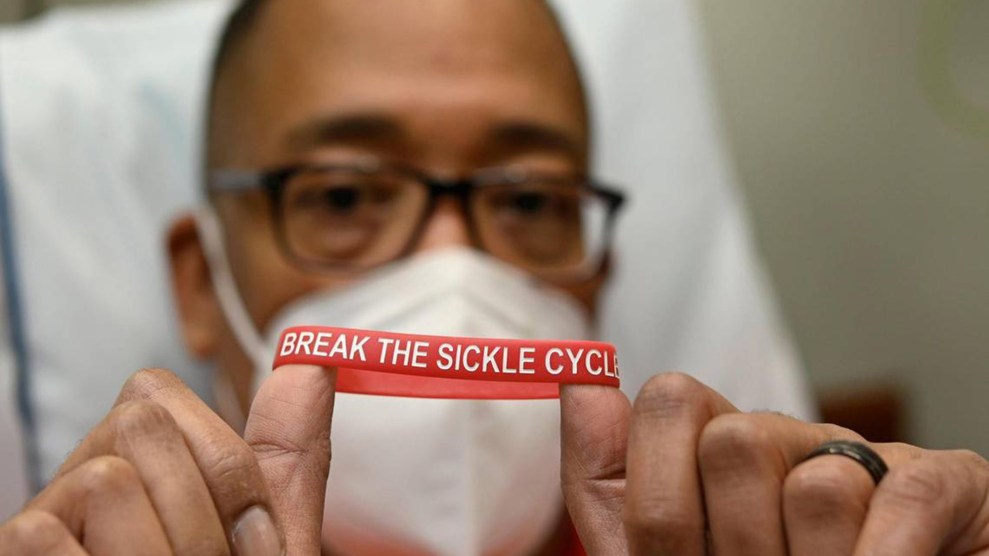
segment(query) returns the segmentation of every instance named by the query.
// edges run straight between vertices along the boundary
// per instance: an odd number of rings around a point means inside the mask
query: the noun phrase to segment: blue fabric
[[[30,373],[24,331],[24,314],[22,309],[12,215],[9,203],[9,189],[4,164],[3,129],[0,125],[0,258],[2,262],[4,293],[7,300],[7,317],[11,336],[10,340],[13,350],[18,410],[26,449],[27,467],[33,493],[40,491],[41,485],[40,471],[35,430],[34,408],[32,402]],[[4,115],[0,109],[0,120]]]

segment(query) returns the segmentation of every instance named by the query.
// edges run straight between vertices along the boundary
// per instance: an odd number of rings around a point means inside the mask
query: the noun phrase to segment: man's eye
[[[517,218],[539,219],[556,218],[571,218],[574,213],[579,211],[580,200],[577,196],[560,192],[548,191],[519,191],[504,195],[494,201],[494,207],[508,215],[512,215]]]
[[[359,205],[365,195],[361,188],[354,187],[336,187],[324,190],[318,202],[326,208],[336,211],[342,212],[350,210]]]
[[[550,196],[542,193],[528,192],[530,193],[518,193],[505,199],[505,205],[510,208],[520,213],[527,214],[536,214],[547,209],[551,202]]]
[[[358,211],[363,207],[374,201],[375,194],[373,189],[363,184],[356,184],[340,183],[336,184],[319,184],[304,188],[298,188],[291,197],[291,206],[296,209],[301,210],[326,212],[336,214],[349,214]]]

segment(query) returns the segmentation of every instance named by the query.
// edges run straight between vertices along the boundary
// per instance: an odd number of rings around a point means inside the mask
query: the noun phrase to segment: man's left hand
[[[864,467],[850,458],[831,454],[804,461],[821,444],[838,439],[866,443],[857,433],[836,426],[810,424],[776,413],[742,413],[714,391],[684,374],[658,375],[645,385],[632,406],[619,390],[597,386],[566,386],[562,388],[562,472],[565,500],[588,554],[706,555],[803,556],[875,555],[880,556],[959,555],[989,552],[989,462],[969,451],[930,451],[903,444],[870,444],[890,468],[877,487]]]

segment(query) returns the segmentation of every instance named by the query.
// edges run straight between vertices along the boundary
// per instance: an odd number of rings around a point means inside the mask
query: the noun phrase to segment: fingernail
[[[253,506],[243,513],[235,525],[232,534],[233,545],[237,556],[281,556],[284,552],[280,534],[268,512],[260,506]]]

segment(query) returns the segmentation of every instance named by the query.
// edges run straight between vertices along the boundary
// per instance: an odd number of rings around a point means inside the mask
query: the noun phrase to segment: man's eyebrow
[[[534,149],[556,151],[560,152],[578,159],[583,159],[586,155],[585,149],[581,140],[562,129],[546,125],[524,122],[513,122],[497,126],[490,134],[491,139],[497,144],[516,150]]]
[[[342,142],[369,141],[393,141],[402,137],[402,127],[393,119],[384,115],[372,113],[356,113],[337,116],[320,117],[309,121],[291,130],[287,136],[287,140],[290,147],[299,150]]]

